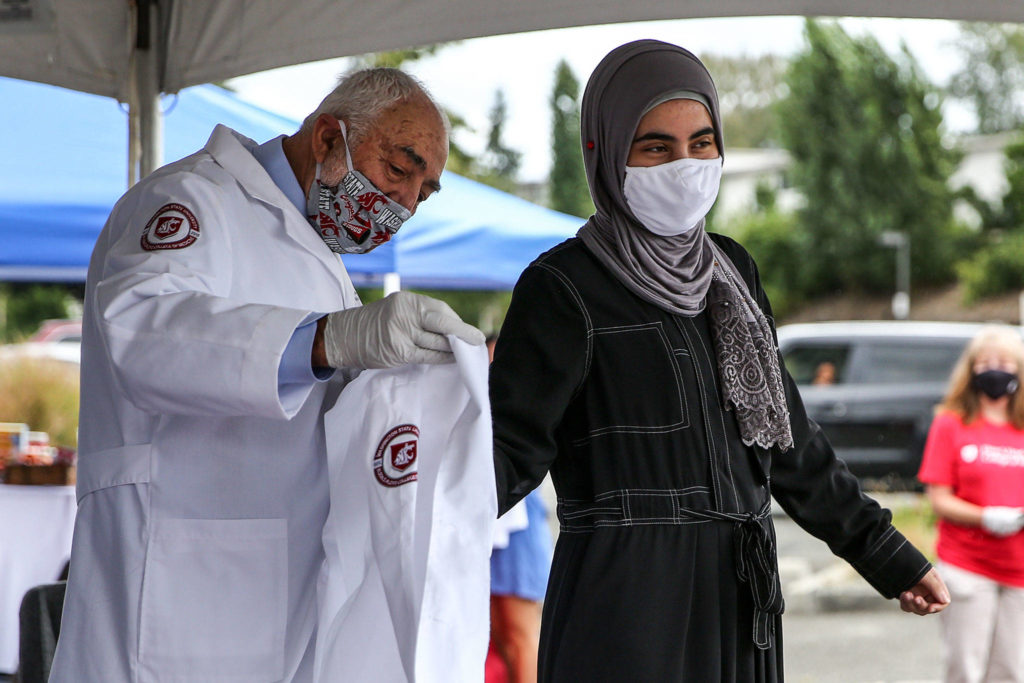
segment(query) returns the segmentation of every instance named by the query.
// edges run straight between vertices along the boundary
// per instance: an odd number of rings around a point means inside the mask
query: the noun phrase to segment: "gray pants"
[[[1024,683],[1024,588],[1008,586],[988,578],[946,563],[939,563],[939,571],[951,594],[951,604],[941,615],[946,655],[946,669],[944,681],[948,683]]]

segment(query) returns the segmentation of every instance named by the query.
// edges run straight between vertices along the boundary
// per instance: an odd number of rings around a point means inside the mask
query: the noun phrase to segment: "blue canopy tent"
[[[539,254],[574,234],[583,223],[583,219],[556,212],[458,175],[446,172],[442,177],[442,191],[431,196],[392,240],[366,255],[345,255],[344,262],[356,286],[381,285],[384,273],[398,273],[403,286],[434,289],[469,289],[492,290],[511,289],[524,268]]]
[[[0,78],[0,177],[0,281],[82,282],[93,245],[113,205],[128,186],[127,116],[119,104],[109,98],[21,80]],[[380,286],[388,274],[397,274],[404,286],[441,289],[510,289],[524,267],[538,254],[574,233],[583,220],[562,214],[447,172],[442,178],[443,190],[423,205],[392,241],[367,255],[345,256],[346,265],[358,286]],[[176,160],[201,148],[215,125],[220,122],[260,142],[297,129],[298,122],[260,109],[215,86],[203,84],[164,98],[164,159]]]

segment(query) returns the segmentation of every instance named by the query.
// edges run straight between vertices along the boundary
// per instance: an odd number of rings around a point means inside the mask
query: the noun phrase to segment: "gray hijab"
[[[684,90],[701,96],[710,112],[718,148],[724,156],[717,92],[706,68],[693,54],[683,48],[655,40],[639,40],[616,48],[600,62],[587,84],[582,103],[581,129],[585,167],[596,212],[577,234],[589,250],[634,294],[674,315],[693,316],[708,308],[725,406],[736,413],[744,444],[787,449],[793,444],[777,353],[771,327],[733,264],[706,234],[703,218],[696,228],[677,236],[663,237],[647,231],[629,209],[623,191],[626,163],[634,132],[643,113],[670,94]]]

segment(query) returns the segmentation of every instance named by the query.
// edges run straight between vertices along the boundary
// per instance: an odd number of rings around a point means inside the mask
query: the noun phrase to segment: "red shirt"
[[[957,497],[980,506],[1001,506],[1024,507],[1024,430],[1018,430],[1010,424],[997,425],[980,418],[966,426],[957,414],[945,412],[936,416],[931,427],[918,477],[923,483],[950,486]],[[1008,585],[1024,587],[1024,531],[1008,537],[998,537],[979,527],[966,527],[941,518],[938,523],[937,554],[941,560]]]

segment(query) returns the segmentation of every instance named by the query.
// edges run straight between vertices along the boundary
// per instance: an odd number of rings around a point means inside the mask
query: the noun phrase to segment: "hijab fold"
[[[703,218],[695,228],[677,236],[662,237],[644,229],[630,210],[623,194],[626,162],[633,136],[642,114],[674,92],[686,91],[700,96],[710,111],[718,150],[724,154],[717,94],[712,79],[703,64],[688,50],[652,39],[632,42],[613,50],[596,68],[587,85],[582,104],[581,130],[587,178],[597,211],[577,234],[586,246],[632,293],[672,314],[692,317],[708,309],[724,406],[735,412],[743,441],[749,446],[791,448],[793,444],[777,351],[771,327],[734,265],[707,235]]]

